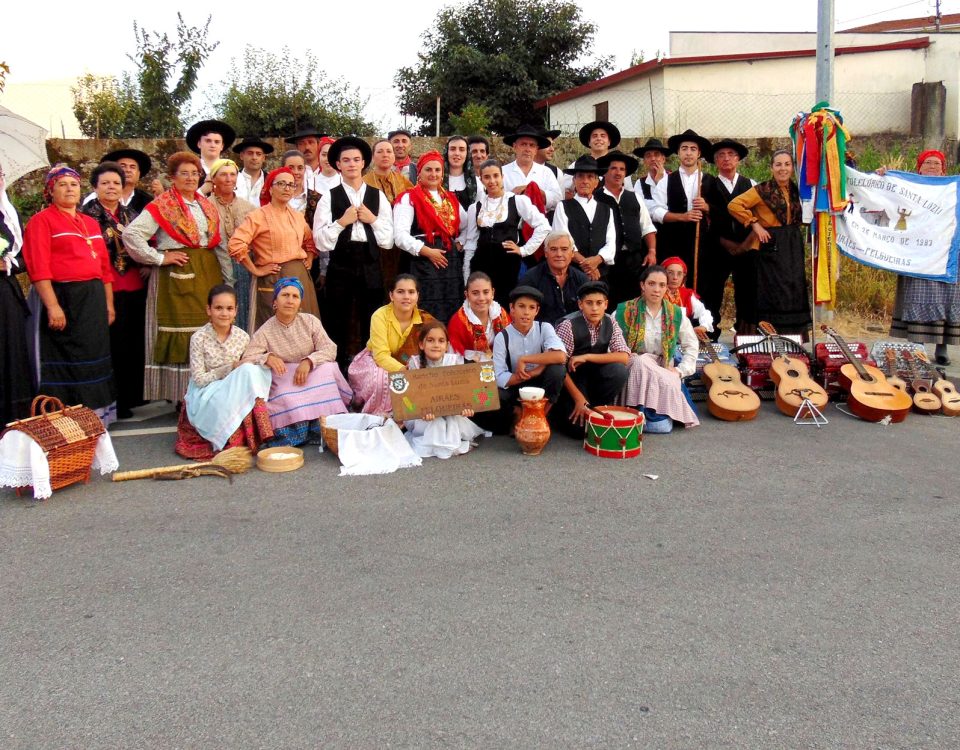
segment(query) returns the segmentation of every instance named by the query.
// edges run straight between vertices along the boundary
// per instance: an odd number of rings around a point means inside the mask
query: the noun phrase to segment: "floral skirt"
[[[265,402],[258,397],[253,408],[244,418],[240,426],[229,438],[223,449],[245,446],[255,453],[261,445],[273,438],[274,434]],[[202,437],[190,423],[187,414],[187,410],[184,406],[180,411],[175,448],[176,453],[185,458],[199,460],[210,460],[216,455],[212,445]]]

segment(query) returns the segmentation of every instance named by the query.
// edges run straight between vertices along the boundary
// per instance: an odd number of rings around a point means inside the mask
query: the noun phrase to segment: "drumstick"
[[[695,231],[694,257],[693,278],[693,291],[697,291],[698,268],[700,229],[701,221],[697,221]],[[701,162],[698,158],[697,183],[697,198],[701,198],[701,183],[702,171]]]

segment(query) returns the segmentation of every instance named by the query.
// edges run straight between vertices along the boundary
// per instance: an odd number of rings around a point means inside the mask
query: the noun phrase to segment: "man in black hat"
[[[656,264],[656,230],[643,201],[638,199],[634,191],[627,189],[625,183],[626,176],[637,169],[638,161],[633,157],[614,149],[598,161],[598,165],[605,170],[602,184],[595,192],[596,199],[610,206],[614,214],[616,230],[616,254],[615,258],[616,272],[611,278],[611,299],[616,303],[636,297],[639,287],[639,278],[644,266]]]
[[[646,203],[648,211],[652,212],[655,205],[652,192],[658,183],[669,174],[665,167],[666,160],[673,152],[657,138],[649,138],[643,146],[635,148],[632,153],[642,160],[645,172],[645,176],[637,182],[635,189],[637,193]]]
[[[550,162],[554,155],[555,151],[553,144],[556,138],[560,136],[561,130],[545,130],[542,134],[549,142],[548,146],[539,149],[535,158],[536,163],[543,165],[550,169],[558,180],[560,179],[560,168]]]
[[[372,150],[365,140],[354,137],[342,137],[332,144],[328,153],[328,160],[340,173],[342,182],[321,197],[314,219],[314,238],[320,253],[329,253],[325,287],[326,291],[322,318],[330,336],[337,345],[337,360],[344,370],[354,355],[362,349],[368,341],[371,316],[383,302],[383,284],[380,268],[380,249],[393,247],[393,223],[390,203],[382,192],[363,181],[363,171],[372,156]]]
[[[283,139],[290,144],[303,155],[306,168],[303,180],[305,190],[313,190],[318,192],[316,185],[316,177],[322,173],[319,154],[321,139],[327,137],[326,133],[319,131],[311,125],[306,125],[291,136],[287,136]]]
[[[153,200],[154,196],[138,187],[141,177],[149,173],[152,165],[151,159],[145,152],[134,149],[119,149],[105,154],[100,160],[100,164],[110,161],[118,163],[124,173],[124,182],[120,201],[121,205],[127,207],[131,220],[140,214],[147,204]],[[87,203],[96,197],[95,190],[85,197],[83,203]]]
[[[557,205],[552,226],[553,231],[570,232],[575,244],[574,259],[586,275],[594,281],[608,276],[610,267],[615,263],[616,247],[616,223],[610,206],[596,200],[595,193],[603,170],[592,156],[580,156],[570,169],[564,170],[565,174],[572,176],[575,193],[574,197],[563,200]]]
[[[652,220],[663,225],[659,232],[658,243],[664,252],[674,254],[684,261],[696,280],[690,287],[699,292],[701,269],[694,261],[698,257],[702,265],[711,252],[709,230],[710,207],[703,195],[710,192],[714,178],[702,171],[701,159],[710,157],[712,153],[711,142],[689,129],[668,139],[668,147],[679,156],[680,168],[659,182],[653,192],[655,206],[651,214]]]
[[[233,152],[239,155],[244,169],[239,173],[236,188],[236,193],[238,197],[243,199],[255,206],[259,206],[260,193],[263,187],[266,173],[263,168],[266,156],[274,151],[273,146],[259,138],[251,137],[245,137],[233,147]]]
[[[720,312],[727,278],[732,274],[734,283],[734,294],[738,320],[755,320],[755,312],[751,309],[755,304],[755,253],[747,253],[735,256],[729,250],[739,247],[751,233],[729,214],[727,207],[731,200],[749,190],[755,185],[754,181],[739,174],[738,169],[740,161],[747,156],[748,148],[743,144],[731,139],[723,139],[713,145],[711,161],[717,166],[718,175],[704,195],[711,207],[711,230],[715,246],[699,292],[706,309]],[[715,333],[719,336],[719,325]]]
[[[213,163],[222,157],[222,153],[231,147],[236,137],[233,128],[226,123],[218,120],[203,120],[192,125],[186,133],[185,138],[188,148],[199,155],[205,175],[209,174]]]
[[[591,413],[593,405],[613,405],[627,380],[630,350],[619,326],[611,315],[606,313],[609,297],[607,285],[601,281],[590,281],[581,286],[577,292],[579,311],[564,318],[556,327],[557,335],[564,344],[568,356],[564,390],[559,397],[552,422],[563,432],[573,437],[582,438],[586,421]]]
[[[399,172],[404,173],[413,184],[417,184],[417,174],[416,161],[411,152],[412,136],[408,129],[400,128],[389,132],[387,138],[393,147],[395,158],[394,169]]]
[[[612,149],[617,147],[622,139],[619,129],[611,122],[598,120],[588,123],[581,128],[578,135],[582,145],[589,149],[589,155],[598,161]],[[567,176],[561,183],[566,197],[571,197],[573,190],[572,180]],[[633,183],[629,174],[626,179],[627,189],[633,190]],[[568,167],[574,167],[573,162]]]
[[[516,159],[502,167],[504,189],[519,195],[525,194],[527,187],[531,183],[535,183],[544,196],[543,213],[554,210],[562,197],[560,186],[557,179],[549,169],[535,161],[538,150],[550,145],[549,140],[541,134],[540,130],[530,125],[521,125],[516,132],[503,137],[504,144],[513,147]]]

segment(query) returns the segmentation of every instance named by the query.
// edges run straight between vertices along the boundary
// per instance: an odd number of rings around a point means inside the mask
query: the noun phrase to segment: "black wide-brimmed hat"
[[[246,136],[238,143],[232,149],[234,153],[241,154],[245,149],[253,147],[260,148],[266,154],[273,153],[274,147],[270,144],[259,138],[255,137]]]
[[[621,161],[625,163],[627,174],[632,174],[637,171],[640,162],[635,158],[618,150],[614,150],[609,152],[601,158],[597,160],[598,165],[603,169],[604,173],[609,169],[611,162],[616,161]]]
[[[327,136],[328,134],[317,130],[313,126],[307,125],[300,129],[292,135],[284,137],[284,141],[296,144],[295,143],[299,140],[309,137],[313,137],[319,139]]]
[[[360,150],[365,162],[365,167],[370,166],[372,157],[372,150],[370,145],[363,139],[353,136],[346,136],[338,139],[331,145],[328,151],[327,156],[328,163],[340,172],[337,164],[343,150],[354,148]]]
[[[744,159],[748,153],[748,147],[743,144],[728,138],[712,144],[711,153],[709,160],[713,163],[716,152],[722,149],[728,148],[734,150],[738,155],[740,159]]]
[[[589,155],[584,155],[577,158],[572,167],[563,170],[564,174],[573,175],[580,173],[593,173],[599,175],[605,174],[606,168],[600,166],[595,158]]]
[[[680,134],[672,136],[668,139],[668,145],[673,152],[678,153],[680,145],[685,142],[693,142],[697,144],[703,158],[710,159],[712,155],[712,145],[710,141],[699,135],[691,129],[688,129]]]
[[[606,132],[610,140],[610,149],[615,147],[621,142],[621,135],[619,129],[609,121],[597,121],[589,122],[581,128],[579,132],[579,140],[584,146],[589,147],[590,143],[590,135],[594,130],[601,129]]]
[[[106,154],[100,159],[100,163],[108,161],[117,161],[122,158],[126,158],[134,160],[138,165],[139,170],[142,176],[146,176],[151,169],[152,165],[151,159],[145,152],[134,149],[125,148],[112,151]]]
[[[542,135],[548,138],[552,141],[561,135],[562,131],[558,129],[553,130],[546,130],[542,131]]]
[[[201,136],[211,132],[215,132],[221,135],[223,140],[223,151],[226,152],[231,146],[236,138],[235,130],[225,122],[217,120],[203,120],[196,123],[189,128],[185,136],[185,140],[189,148],[194,152],[200,154],[198,143]]]
[[[673,152],[669,147],[664,145],[658,138],[649,138],[643,146],[633,149],[632,153],[641,158],[649,151],[659,151],[666,157],[670,156]]]
[[[531,138],[537,142],[539,148],[545,148],[551,145],[549,139],[543,134],[541,130],[530,125],[521,125],[515,132],[504,137],[503,141],[506,145],[511,146],[520,138],[525,137]]]

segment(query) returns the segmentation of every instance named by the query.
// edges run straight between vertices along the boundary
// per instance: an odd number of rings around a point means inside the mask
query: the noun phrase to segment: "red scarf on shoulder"
[[[147,205],[145,209],[167,234],[175,241],[187,248],[201,248],[199,228],[181,195],[176,189],[171,188],[164,192]],[[202,247],[213,248],[220,243],[220,218],[216,207],[198,192],[194,195],[207,220],[208,243]]]
[[[430,192],[418,184],[397,197],[398,202],[405,195],[409,196],[410,202],[415,212],[416,222],[424,236],[427,246],[436,247],[437,239],[444,248],[450,249],[460,230],[460,206],[456,196],[442,188],[438,188],[440,202],[435,201]]]

